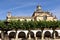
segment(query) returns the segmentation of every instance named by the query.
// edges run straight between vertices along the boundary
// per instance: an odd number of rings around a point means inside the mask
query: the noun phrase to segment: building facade
[[[9,13],[8,11],[7,17],[7,21],[19,20],[22,21],[26,20],[29,21],[33,20],[40,21],[38,20],[44,21],[42,20],[50,21],[54,21],[55,20],[56,22],[57,19],[55,15],[54,17],[52,13],[47,11],[47,12],[42,10],[41,6],[39,4],[36,8],[36,10],[34,11],[32,16],[31,17],[27,17],[23,16],[24,17],[18,16],[20,17],[14,16],[12,16],[10,11]]]

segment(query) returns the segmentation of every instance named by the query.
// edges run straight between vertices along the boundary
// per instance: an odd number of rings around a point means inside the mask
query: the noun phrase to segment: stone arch
[[[44,34],[44,38],[47,37],[47,38],[51,38],[51,33],[48,31],[47,30]]]
[[[36,33],[36,37],[41,38],[42,37],[42,33],[43,32],[39,31],[37,32]]]
[[[9,34],[9,38],[16,38],[16,32],[10,32]]]
[[[56,30],[55,32],[55,36],[57,39],[58,35],[58,32]],[[52,34],[52,39],[54,36],[54,31]]]
[[[26,38],[26,36],[25,32],[19,32],[18,37],[19,38]]]
[[[31,31],[29,32],[28,31],[27,38],[29,37],[29,33],[30,33],[31,38],[34,38],[34,32]]]

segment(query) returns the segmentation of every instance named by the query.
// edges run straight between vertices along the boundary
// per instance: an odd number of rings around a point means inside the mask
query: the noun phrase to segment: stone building
[[[43,35],[42,32],[40,29],[36,30],[32,30],[34,29],[30,30],[30,35],[28,30],[17,30],[17,32],[14,30],[8,31],[8,36],[9,40],[52,40],[54,33],[53,35],[53,30],[51,29],[46,29],[46,27],[43,31]],[[44,21],[44,20],[49,21],[57,21],[57,17],[52,14],[52,13],[47,11],[43,11],[40,5],[37,5],[36,10],[34,11],[32,16],[30,17],[26,17],[22,16],[24,17],[18,16],[20,17],[14,16],[12,16],[10,11],[9,13],[8,11],[7,18],[6,20],[9,21],[19,20],[22,21],[26,20],[29,21],[33,20],[34,22],[34,20],[39,21],[39,20]],[[56,38],[60,37],[60,29],[57,28],[55,31],[55,35],[54,38],[58,40],[60,40]],[[0,32],[1,34],[1,30]]]
[[[42,22],[42,20],[51,21],[55,20],[56,22],[57,19],[55,15],[54,17],[52,13],[47,11],[43,11],[40,5],[39,4],[36,8],[36,11],[34,11],[32,16],[30,17],[24,17],[26,16],[20,17],[22,16],[16,17],[18,16],[13,16],[12,17],[11,12],[8,12],[7,17],[7,21],[16,20],[24,21],[25,20],[29,21],[33,20],[37,20],[37,21],[41,20]]]

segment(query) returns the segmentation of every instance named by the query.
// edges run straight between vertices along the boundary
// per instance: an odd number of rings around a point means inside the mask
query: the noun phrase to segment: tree
[[[30,21],[28,22],[29,28],[30,29],[35,29],[37,26],[37,21]]]
[[[6,24],[5,26],[4,21],[0,21],[0,25],[1,35],[2,40],[4,40],[4,28],[6,28]]]
[[[51,29],[52,28],[54,36],[53,34],[53,38],[55,38],[55,30],[58,26],[58,21],[51,21],[50,24]]]

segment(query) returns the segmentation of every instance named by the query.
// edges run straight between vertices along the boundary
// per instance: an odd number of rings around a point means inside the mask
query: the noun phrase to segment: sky
[[[59,20],[60,18],[60,0],[0,0],[0,20],[5,20],[8,12],[9,10],[11,12],[12,16],[32,16],[33,12],[36,10],[36,6],[39,4],[40,6],[41,4],[42,10],[51,12],[52,14],[53,12],[54,17],[56,15]]]

